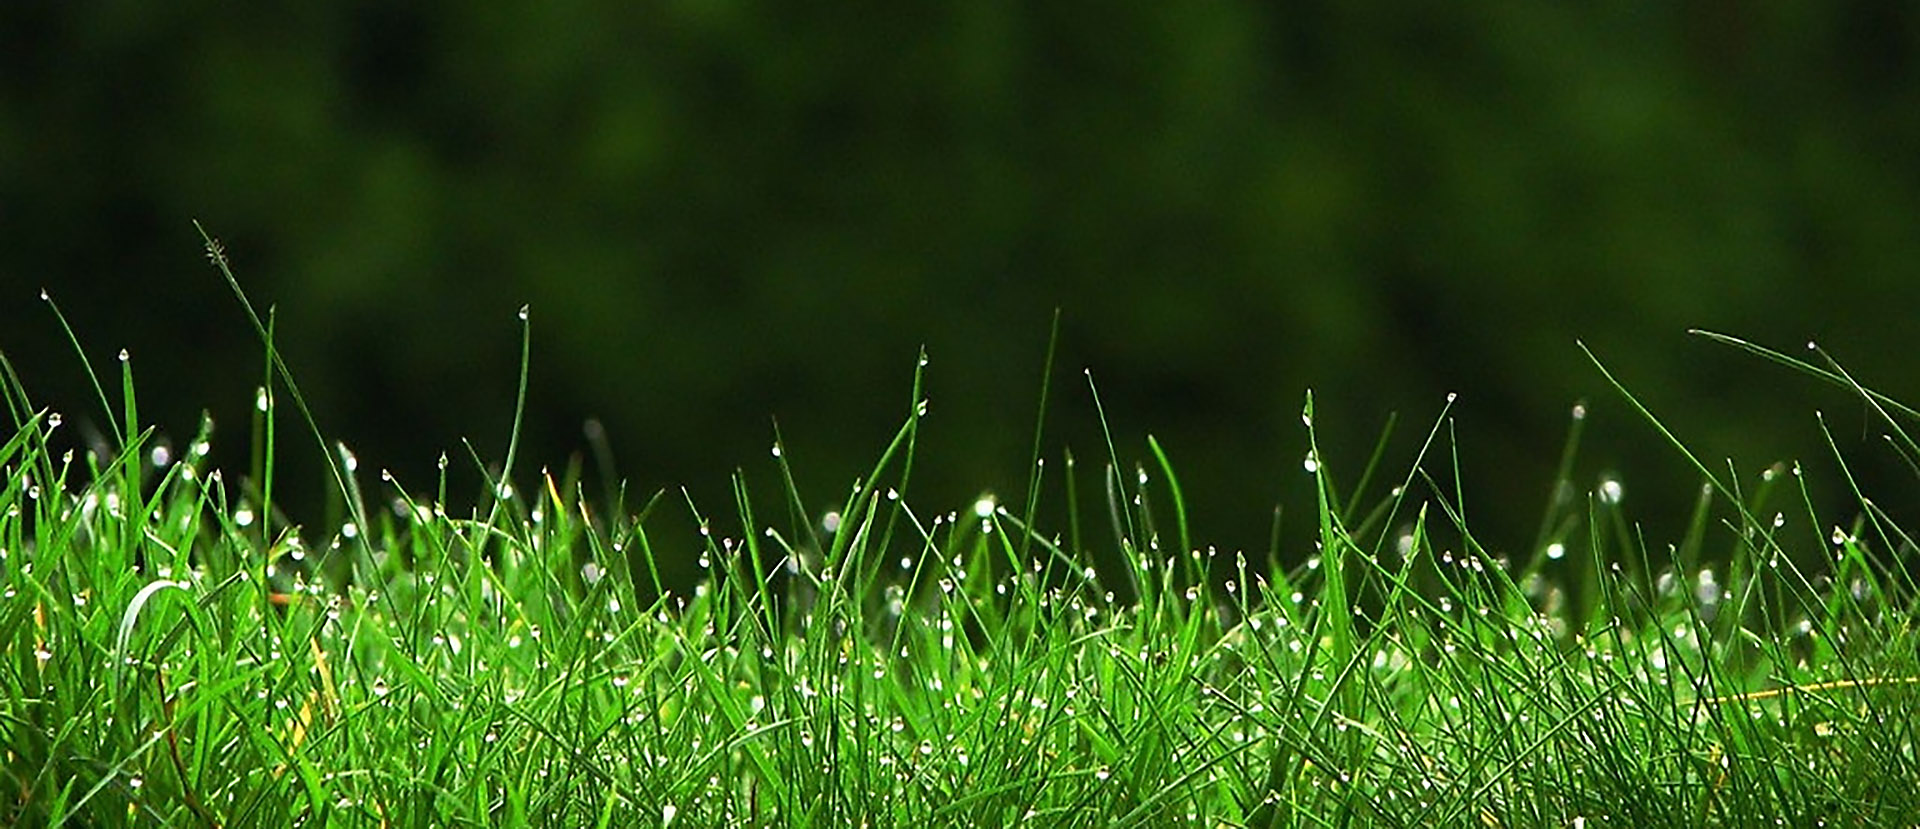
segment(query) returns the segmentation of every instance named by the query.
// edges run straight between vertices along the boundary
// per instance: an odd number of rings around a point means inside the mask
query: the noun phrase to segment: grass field
[[[1816,515],[1798,465],[1737,474],[1694,462],[1704,486],[1690,531],[1672,543],[1640,537],[1610,481],[1561,480],[1530,556],[1508,561],[1478,545],[1449,498],[1458,479],[1443,408],[1415,458],[1306,458],[1318,486],[1316,550],[1300,566],[1278,568],[1266,556],[1195,547],[1175,469],[1149,437],[1144,468],[1121,465],[1116,436],[1081,463],[1036,439],[1031,490],[1065,491],[1073,509],[1053,518],[1024,503],[914,504],[907,494],[921,409],[904,405],[899,434],[841,504],[802,503],[791,485],[761,493],[736,480],[734,503],[693,505],[675,496],[589,498],[575,476],[467,457],[492,485],[464,494],[371,473],[313,429],[295,385],[268,345],[272,392],[261,391],[247,477],[209,465],[205,437],[170,452],[140,423],[131,364],[104,367],[99,404],[116,431],[108,453],[64,452],[61,415],[38,406],[4,365],[10,430],[0,433],[0,741],[6,749],[0,823],[28,826],[1007,826],[1896,826],[1920,817],[1914,543],[1861,493],[1855,515]],[[275,445],[319,439],[332,455],[340,518],[295,529],[273,510]],[[689,591],[662,586],[646,516],[692,509],[702,526],[704,579]],[[1885,422],[1892,450],[1913,461],[1912,411],[1854,386]],[[1721,339],[1847,385],[1844,371]],[[1571,469],[1582,421],[1575,412],[1561,469]],[[1647,412],[1648,436],[1686,452]],[[1311,396],[1300,428],[1314,434]]]

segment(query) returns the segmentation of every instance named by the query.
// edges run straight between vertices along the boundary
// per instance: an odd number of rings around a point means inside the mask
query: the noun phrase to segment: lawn
[[[1701,463],[1617,382],[1618,394],[1645,416],[1646,436],[1688,459],[1704,485],[1688,532],[1672,541],[1642,537],[1612,482],[1569,479],[1584,422],[1576,408],[1537,546],[1520,559],[1491,553],[1473,537],[1452,496],[1460,474],[1441,403],[1413,458],[1307,456],[1300,471],[1318,481],[1312,555],[1227,552],[1195,544],[1174,463],[1154,440],[1112,434],[1090,462],[1037,439],[1022,501],[924,505],[908,495],[922,413],[917,372],[897,435],[840,504],[803,502],[776,435],[772,453],[785,485],[757,490],[736,474],[732,504],[694,504],[675,493],[589,495],[577,472],[521,468],[514,457],[453,456],[488,478],[483,492],[449,494],[446,474],[423,487],[364,469],[316,429],[263,321],[248,307],[270,372],[251,425],[253,466],[243,477],[208,462],[208,435],[169,450],[140,422],[131,364],[89,366],[113,441],[109,452],[67,452],[61,415],[31,401],[11,365],[0,362],[10,428],[0,434],[0,740],[6,751],[0,823],[37,826],[1479,826],[1885,826],[1920,820],[1914,542],[1861,492],[1850,515],[1815,514],[1810,482],[1797,464],[1737,472]],[[329,453],[340,516],[296,528],[273,508],[276,445],[315,440]],[[1856,385],[1837,364],[1705,336],[1855,390],[1889,434],[1888,450],[1914,461],[1913,411]],[[689,510],[701,526],[703,580],[685,590],[663,582],[648,517]],[[1036,515],[1042,489],[1066,494],[1065,515]],[[1299,426],[1312,438],[1317,414],[1308,395]]]

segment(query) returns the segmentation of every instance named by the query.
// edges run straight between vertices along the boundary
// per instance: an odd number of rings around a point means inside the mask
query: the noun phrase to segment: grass
[[[1037,434],[1029,492],[1062,486],[1072,505],[1058,534],[1028,501],[925,512],[906,497],[921,414],[918,375],[897,436],[825,522],[791,482],[788,453],[775,443],[782,484],[770,497],[735,476],[735,501],[718,513],[671,496],[588,498],[577,476],[473,463],[489,480],[467,510],[452,507],[444,472],[431,494],[361,470],[342,447],[331,447],[341,515],[319,528],[291,526],[273,510],[273,460],[283,418],[303,440],[321,438],[271,343],[272,321],[257,319],[269,371],[254,418],[251,474],[236,482],[208,463],[205,433],[174,458],[139,421],[131,364],[120,364],[118,407],[96,378],[114,447],[79,456],[60,450],[61,416],[29,401],[11,366],[0,362],[13,431],[0,446],[0,741],[6,749],[0,821],[17,825],[674,826],[1720,826],[1911,825],[1920,813],[1913,543],[1862,493],[1858,518],[1818,515],[1798,465],[1747,478],[1695,464],[1706,483],[1687,535],[1673,544],[1646,541],[1620,508],[1616,483],[1567,480],[1582,426],[1577,409],[1538,543],[1524,561],[1497,557],[1477,543],[1451,497],[1459,477],[1443,408],[1418,455],[1393,464],[1376,451],[1351,489],[1335,488],[1336,459],[1310,454],[1319,542],[1301,565],[1196,546],[1169,451],[1148,438],[1145,466],[1126,467],[1111,436],[1094,471],[1055,466]],[[699,519],[701,581],[689,591],[663,585],[649,515],[687,509]],[[1855,385],[1842,371],[1719,338],[1852,388],[1886,418],[1892,449],[1911,461],[1920,451],[1901,427],[1913,413]],[[1648,412],[1649,434],[1686,452]]]

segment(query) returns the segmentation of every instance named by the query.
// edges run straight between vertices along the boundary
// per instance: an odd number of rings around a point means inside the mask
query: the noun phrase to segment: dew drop
[[[517,315],[518,319],[522,321],[528,320],[530,315],[530,305],[524,304],[518,309]]]
[[[262,387],[256,387],[256,395],[255,408],[259,411],[264,413],[268,411],[271,403],[269,394],[266,388]]]
[[[43,287],[40,291],[39,296],[42,301],[51,301],[49,292]]]
[[[1572,419],[1577,421],[1584,420],[1587,414],[1587,409],[1584,403],[1576,403],[1571,410],[1571,415]]]
[[[118,358],[121,363],[127,363],[130,359],[130,352],[124,348],[119,351]]]
[[[776,443],[771,448],[771,456],[775,458],[782,458],[782,449],[780,445]]]
[[[1310,451],[1305,457],[1302,464],[1305,471],[1309,473],[1317,473],[1319,469],[1319,463],[1316,453]]]
[[[1457,399],[1457,392],[1449,392],[1446,396],[1446,400],[1448,404],[1454,403]]]
[[[1553,542],[1547,546],[1546,551],[1547,557],[1552,560],[1559,560],[1564,558],[1566,552],[1565,545],[1560,542]]]
[[[1612,504],[1620,503],[1624,494],[1623,487],[1619,481],[1612,479],[1604,479],[1599,486],[1599,497],[1603,503]]]

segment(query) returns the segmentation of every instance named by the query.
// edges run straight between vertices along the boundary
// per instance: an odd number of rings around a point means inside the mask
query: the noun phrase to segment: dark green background
[[[1735,458],[1746,477],[1779,458],[1823,459],[1812,411],[1820,406],[1895,511],[1912,508],[1915,493],[1856,404],[1803,378],[1684,334],[1697,325],[1796,350],[1814,337],[1867,380],[1911,401],[1920,223],[1919,23],[1907,3],[1401,4],[1370,12],[1339,3],[747,3],[743,2],[470,4],[8,3],[0,24],[0,344],[38,399],[81,419],[97,409],[38,289],[51,289],[97,361],[131,348],[146,411],[178,440],[211,408],[227,465],[241,465],[260,352],[236,304],[198,249],[194,218],[223,240],[256,302],[278,305],[280,340],[325,429],[418,491],[430,488],[436,456],[470,436],[490,461],[503,456],[517,369],[517,308],[534,309],[533,391],[524,468],[567,463],[589,415],[605,421],[623,473],[641,492],[686,484],[708,513],[727,513],[726,474],[740,466],[774,498],[770,418],[778,416],[804,493],[822,508],[874,459],[905,413],[915,352],[928,347],[931,410],[912,497],[924,514],[963,506],[983,488],[1021,496],[1051,314],[1064,313],[1047,455],[1101,456],[1082,369],[1092,368],[1128,465],[1154,432],[1181,468],[1203,543],[1262,550],[1273,504],[1288,507],[1289,550],[1302,549],[1311,508],[1299,407],[1311,386],[1332,468],[1351,481],[1389,411],[1406,414],[1392,460],[1396,474],[1452,390],[1470,513],[1494,548],[1530,544],[1573,402],[1586,398],[1593,413],[1579,480],[1617,473],[1653,541],[1674,538],[1699,481],[1611,392],[1575,345],[1583,339],[1709,461]],[[321,479],[310,451],[289,457],[288,497],[316,504]],[[663,544],[691,544],[691,531],[665,524]],[[1819,503],[1842,503],[1828,476]]]

